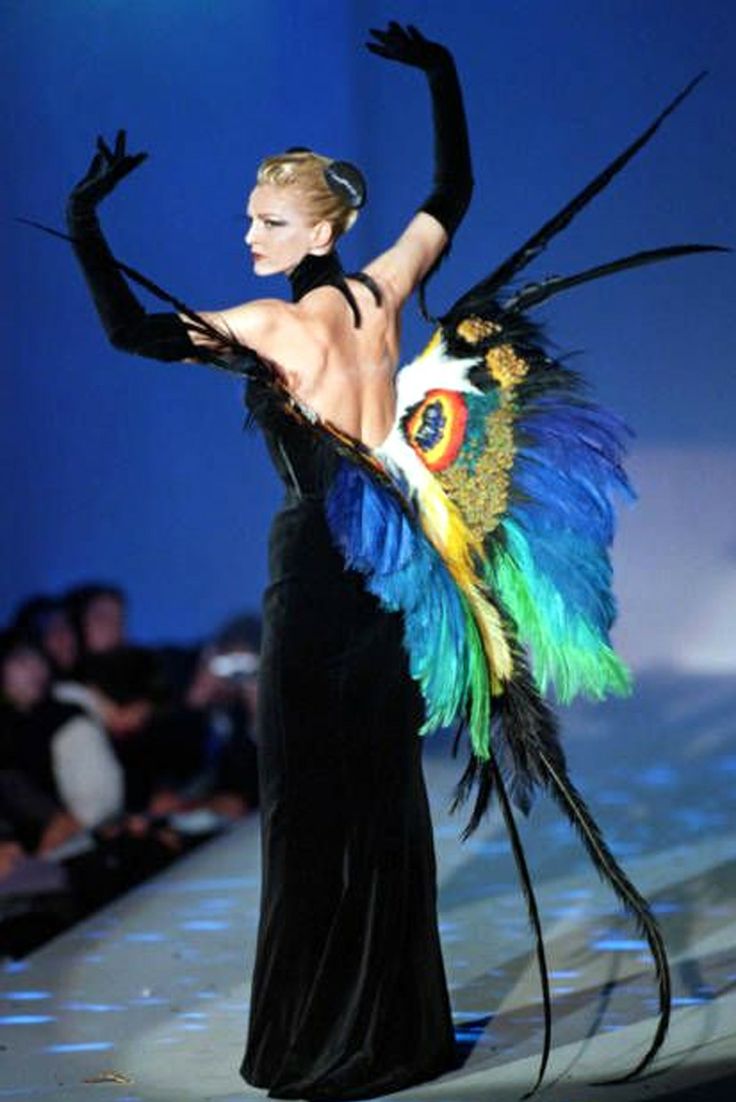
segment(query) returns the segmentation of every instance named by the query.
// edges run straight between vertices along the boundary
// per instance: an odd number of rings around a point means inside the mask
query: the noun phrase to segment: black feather
[[[543,999],[544,1023],[544,1039],[537,1078],[533,1086],[522,1098],[528,1098],[537,1091],[543,1080],[551,1049],[551,999],[547,961],[540,916],[532,881],[527,864],[522,844],[502,777],[492,755],[488,763],[511,844],[512,850],[527,907],[528,916],[535,935],[535,945]]]
[[[611,887],[626,909],[634,918],[638,928],[646,939],[655,963],[658,986],[660,1015],[655,1035],[650,1046],[634,1068],[623,1076],[605,1080],[611,1083],[627,1081],[640,1073],[652,1060],[662,1044],[668,1028],[671,1010],[671,982],[666,951],[660,930],[648,904],[629,879],[609,849],[595,820],[564,769],[548,757],[543,748],[538,747],[535,752],[539,768],[544,772],[546,787],[579,835],[598,873]]]
[[[524,880],[523,853],[519,857],[510,800],[525,814],[529,812],[536,789],[542,787],[551,795],[581,839],[599,875],[610,886],[645,938],[655,963],[658,986],[660,1015],[652,1043],[634,1069],[609,1082],[624,1082],[639,1074],[652,1060],[662,1044],[668,1028],[671,1006],[671,983],[665,947],[658,925],[648,905],[614,857],[588,807],[570,779],[554,713],[537,691],[523,656],[517,653],[514,657],[515,673],[501,697],[494,697],[491,742],[493,753],[489,760],[481,762],[472,754],[454,795],[452,811],[467,800],[475,788],[474,808],[461,837],[467,838],[479,825],[495,793],[498,799],[510,836],[530,912],[530,919],[540,940],[541,932],[532,912],[533,895]],[[541,963],[544,951],[538,940],[537,953]],[[541,1083],[541,1075],[532,1091]]]
[[[639,136],[583,189],[487,277],[460,298],[442,319],[443,326],[452,326],[454,320],[481,312],[486,316],[485,304],[502,288],[508,285],[512,278],[544,250],[552,238],[566,228],[574,218],[595,196],[599,194],[653,136],[663,122],[693,90],[707,73],[703,72],[698,75],[677,95]]]
[[[597,266],[567,277],[553,276],[539,282],[528,284],[504,303],[504,310],[512,312],[525,310],[535,306],[566,289],[603,277],[640,266],[699,253],[731,252],[730,248],[724,246],[693,244],[668,246],[647,250]]]

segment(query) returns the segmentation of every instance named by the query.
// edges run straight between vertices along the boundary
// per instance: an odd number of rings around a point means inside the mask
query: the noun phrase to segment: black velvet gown
[[[455,1064],[455,1045],[437,927],[435,861],[429,812],[421,765],[422,697],[408,673],[400,616],[383,612],[356,572],[346,571],[328,530],[323,502],[338,460],[331,447],[282,413],[262,382],[249,383],[248,406],[263,429],[275,465],[286,486],[286,499],[274,522],[270,542],[270,583],[265,595],[259,722],[263,869],[261,911],[243,1078],[277,1098],[348,1100],[380,1095],[441,1074]]]

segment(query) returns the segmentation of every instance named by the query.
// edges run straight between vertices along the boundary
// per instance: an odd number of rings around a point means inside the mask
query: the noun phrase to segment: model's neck
[[[292,302],[298,302],[309,292],[317,287],[327,285],[337,287],[342,290],[344,283],[344,272],[338,254],[334,251],[323,255],[307,254],[288,275],[292,293]]]

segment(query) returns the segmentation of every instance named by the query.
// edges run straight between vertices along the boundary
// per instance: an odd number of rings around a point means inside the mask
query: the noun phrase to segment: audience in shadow
[[[255,616],[236,616],[201,645],[146,647],[134,644],[127,637],[127,600],[120,587],[96,582],[77,587],[62,596],[37,595],[23,603],[0,638],[0,955],[22,955],[48,938],[257,808],[257,757],[253,734],[257,696],[260,625]]]

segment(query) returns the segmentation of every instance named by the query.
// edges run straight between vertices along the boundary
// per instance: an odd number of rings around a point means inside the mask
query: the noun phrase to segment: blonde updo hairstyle
[[[333,235],[331,245],[354,224],[359,212],[348,204],[348,200],[331,189],[325,177],[325,169],[333,163],[333,159],[307,150],[300,150],[266,157],[259,166],[257,174],[257,185],[269,184],[278,187],[288,187],[297,190],[306,203],[308,214],[314,224],[326,220],[332,227]]]

